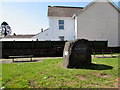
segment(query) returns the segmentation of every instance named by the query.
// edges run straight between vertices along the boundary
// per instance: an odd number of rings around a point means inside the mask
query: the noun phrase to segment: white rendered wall
[[[74,19],[71,17],[49,17],[49,29],[41,33],[40,33],[33,37],[34,38],[38,38],[38,40],[44,41],[48,40],[55,41],[60,41],[59,36],[64,36],[64,40],[74,40],[75,36],[75,31],[74,30],[75,26],[74,23]],[[58,21],[60,20],[64,20],[64,30],[59,30],[59,25]]]
[[[77,17],[75,17],[75,39],[77,39]]]
[[[3,38],[1,39],[0,40],[1,41],[36,41],[35,37],[34,39],[32,38]]]
[[[50,37],[50,30],[49,29],[42,32],[39,33],[32,38],[34,38],[38,39],[40,41],[46,41],[51,40]]]
[[[55,39],[60,40],[59,37],[60,36],[64,36],[65,38],[65,40],[74,40],[75,36],[75,34],[74,27],[75,27],[74,23],[74,19],[71,17],[49,17],[49,23],[50,31],[51,39],[54,40]],[[58,21],[60,20],[64,20],[64,30],[59,30],[59,26]]]
[[[89,7],[84,11],[78,15],[77,20],[78,26],[77,30],[78,28],[78,32],[77,34],[78,38],[85,38],[91,40],[108,40],[108,46],[119,46],[118,41],[118,11],[108,2],[104,3],[106,2],[97,2],[95,3]]]
[[[119,29],[118,34],[118,41],[120,47],[120,13],[118,13],[118,31]]]

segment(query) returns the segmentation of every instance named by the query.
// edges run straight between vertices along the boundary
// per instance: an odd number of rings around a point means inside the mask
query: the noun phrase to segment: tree
[[[1,22],[1,35],[7,36],[7,35],[11,34],[11,28],[8,24],[7,22],[3,22],[2,24]]]

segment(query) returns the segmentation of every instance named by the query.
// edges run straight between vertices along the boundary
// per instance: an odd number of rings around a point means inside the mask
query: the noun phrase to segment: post
[[[93,50],[94,58],[95,56],[95,49],[91,49]]]
[[[15,50],[16,52],[15,47],[15,40],[13,41],[14,45],[13,50],[13,55],[15,55]]]
[[[33,39],[32,42],[32,47],[30,51],[30,55],[32,55],[33,50],[34,52],[33,47],[34,47],[33,44]]]
[[[102,52],[104,58],[104,50],[102,48]]]
[[[14,62],[14,56],[12,59],[12,62]]]
[[[32,55],[30,58],[30,61],[32,61]]]
[[[110,48],[111,57],[113,57],[112,52],[112,50]]]

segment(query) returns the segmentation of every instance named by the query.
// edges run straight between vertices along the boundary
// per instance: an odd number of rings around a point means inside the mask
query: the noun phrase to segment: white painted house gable
[[[96,0],[97,2],[93,2],[84,8],[82,7],[72,7],[54,6],[48,6],[48,11],[49,25],[49,29],[47,29],[44,31],[39,33],[35,36],[34,37],[41,41],[51,40],[52,41],[59,41],[72,40],[84,38],[89,40],[95,41],[93,40],[100,41],[108,41],[108,46],[120,46],[120,31],[118,28],[118,15],[119,11],[117,7],[111,2],[110,2],[107,0],[103,0],[100,2],[102,0]]]
[[[38,40],[45,41],[45,40],[58,41],[73,40],[75,39],[75,25],[74,18],[72,16],[80,10],[83,8],[77,7],[71,7],[55,6],[48,6],[48,11],[49,25],[49,29],[46,30],[40,33],[35,36],[34,37],[34,38],[38,38]]]
[[[120,34],[118,35],[118,14],[119,12],[111,2],[107,2],[108,1],[106,0],[106,2],[95,2],[93,4],[93,2],[85,8],[83,12],[77,13],[77,38],[85,38],[90,40],[103,41],[105,40],[106,42],[108,39],[108,46],[120,46],[120,41],[118,36],[120,35]]]

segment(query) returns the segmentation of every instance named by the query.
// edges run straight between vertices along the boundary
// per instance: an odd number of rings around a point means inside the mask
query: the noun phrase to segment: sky
[[[20,34],[36,34],[40,32],[42,27],[45,31],[45,29],[49,28],[49,20],[47,15],[48,11],[48,5],[53,6],[67,6],[80,7],[84,7],[89,4],[89,3],[94,0],[90,0],[86,2],[81,1],[83,2],[55,2],[56,1],[48,2],[49,1],[43,2],[39,2],[41,1],[37,2],[37,1],[35,2],[25,1],[27,2],[17,2],[13,1],[9,2],[8,1],[4,2],[0,2],[0,24],[4,21],[6,21],[8,23],[12,30],[12,35],[13,33]],[[118,7],[118,0],[117,1],[116,3],[115,0],[114,1],[115,3]]]

